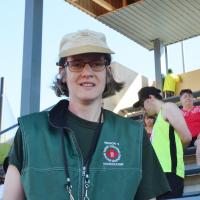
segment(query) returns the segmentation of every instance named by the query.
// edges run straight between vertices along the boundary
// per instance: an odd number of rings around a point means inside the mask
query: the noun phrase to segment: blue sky
[[[154,56],[153,51],[149,51],[132,41],[87,15],[70,5],[63,0],[44,0],[43,25],[42,64],[41,99],[41,109],[46,108],[58,101],[50,87],[54,77],[57,72],[57,68],[55,64],[58,58],[58,50],[60,39],[64,34],[82,29],[90,29],[102,32],[106,34],[107,40],[109,45],[116,53],[113,57],[113,61],[116,61],[154,80]],[[23,36],[25,0],[21,0],[15,1],[8,0],[0,2],[0,23],[1,27],[0,48],[0,53],[1,57],[0,62],[0,76],[5,76],[5,92],[6,98],[9,103],[15,117],[19,117],[20,107],[21,79],[22,67],[23,45]],[[200,66],[199,51],[200,53],[200,37],[196,37],[196,38],[185,41],[184,42],[185,59],[186,71],[190,71],[196,69]],[[182,63],[181,58],[180,43],[168,46],[169,67],[172,68],[175,73],[182,73]]]

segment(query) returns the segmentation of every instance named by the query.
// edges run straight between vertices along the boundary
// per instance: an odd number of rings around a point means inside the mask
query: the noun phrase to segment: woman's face
[[[193,105],[193,95],[188,93],[186,93],[182,94],[182,96],[180,98],[181,103],[184,109],[185,108],[192,107]]]
[[[144,104],[143,107],[146,113],[148,113],[149,116],[152,116],[156,114],[153,102],[154,102],[154,98],[150,97],[148,99],[144,100]]]
[[[64,70],[66,70],[65,81],[67,85],[69,91],[69,95],[70,101],[82,101],[87,102],[99,100],[102,100],[102,94],[104,90],[106,82],[106,74],[105,59],[103,55],[101,54],[87,53],[89,54],[81,54],[67,57],[66,60],[67,65]],[[95,66],[103,66],[98,68],[96,67],[95,69]],[[77,71],[77,70],[80,66],[81,69]]]
[[[144,120],[145,126],[149,127],[153,127],[154,123],[154,118],[150,117],[146,115],[145,114]]]

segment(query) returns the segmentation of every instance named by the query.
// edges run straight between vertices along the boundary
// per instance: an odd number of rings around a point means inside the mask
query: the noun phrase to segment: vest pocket
[[[89,191],[89,195],[90,199],[100,200],[104,199],[105,200],[112,200],[110,199],[119,200],[133,200],[140,182],[142,173],[139,169],[133,168],[122,168],[118,169],[114,168],[116,169],[97,170],[93,171],[90,172],[91,176],[91,183]]]
[[[21,179],[25,193],[26,199],[29,200],[46,200],[44,199],[53,200],[67,200],[69,199],[69,195],[64,186],[66,183],[66,177],[64,172],[64,168],[59,167],[55,168],[44,169],[32,168],[24,169],[22,175],[21,174]],[[79,177],[80,172],[77,171],[79,170],[72,170],[70,174],[71,176],[73,188],[73,195],[75,199],[76,200],[78,200],[78,192],[77,192]]]

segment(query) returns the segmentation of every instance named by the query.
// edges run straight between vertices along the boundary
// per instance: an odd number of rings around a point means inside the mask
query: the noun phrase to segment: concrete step
[[[195,194],[195,192],[200,194],[200,184],[198,184],[196,185],[184,186],[184,193],[190,193],[194,192]]]
[[[187,192],[183,194],[183,197],[179,198],[174,198],[169,200],[200,200],[200,191],[198,192]]]
[[[184,186],[184,192],[196,192],[200,191],[200,166],[199,166],[195,164],[187,164],[189,165],[185,165],[185,173],[186,177],[185,175]]]
[[[189,175],[185,177],[184,184],[186,186],[196,185],[200,185],[200,174],[196,174],[192,175]]]
[[[189,148],[185,149],[184,154],[184,161],[185,165],[192,164],[192,163],[195,164],[196,162],[196,149],[193,145],[193,147],[187,147]]]
[[[184,156],[184,164],[186,165],[191,164],[195,164],[196,162],[196,155],[194,154],[190,154],[192,155],[188,155]]]
[[[186,176],[189,175],[199,174],[200,172],[200,166],[198,165],[196,165],[196,162],[195,164],[191,164],[185,165],[185,174]]]
[[[188,147],[186,150],[185,148],[184,155],[188,156],[187,155],[195,154],[196,150],[197,149],[193,146],[194,147]]]

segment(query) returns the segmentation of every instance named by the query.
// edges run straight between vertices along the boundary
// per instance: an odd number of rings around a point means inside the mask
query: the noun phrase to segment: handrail
[[[174,103],[179,101],[180,97],[179,95],[177,96],[168,97],[162,100],[165,102],[174,102]],[[195,98],[200,97],[200,91],[197,91],[193,92],[193,97]]]
[[[18,126],[18,123],[11,126],[1,131],[0,131],[0,135],[4,134],[6,132]],[[55,105],[49,107],[44,110],[43,111],[48,111],[50,109]],[[42,112],[42,111],[41,111]]]
[[[163,101],[167,102],[171,101],[169,102],[177,102],[179,100],[180,96],[172,96],[174,97],[169,97],[165,99],[163,99]],[[7,128],[2,131],[0,131],[0,135],[1,135],[6,132],[18,126],[18,124],[15,124]],[[196,97],[200,97],[200,91],[195,91],[197,92],[193,92],[193,96]],[[42,111],[46,111],[52,108],[54,106],[50,106],[52,107],[49,107]],[[135,109],[134,109],[135,111],[139,111],[141,109],[139,108]],[[129,109],[133,110],[133,108],[132,107]]]
[[[142,113],[143,115],[143,112],[141,112],[141,108],[140,107],[136,108],[133,108],[132,106],[127,108],[126,108],[122,110],[119,111],[123,114],[125,113],[126,114],[131,113],[131,114],[127,116],[129,117],[134,117],[132,118],[136,117]],[[181,106],[179,100],[180,100],[180,96],[171,96],[173,97],[163,98],[164,103],[165,102],[171,102],[175,103],[179,106]],[[193,97],[198,99],[194,100],[194,105],[200,105],[200,99],[197,97],[200,97],[200,90],[198,91],[193,92]]]
[[[0,131],[0,135],[1,135],[6,132],[18,126],[18,124],[15,124],[7,128],[2,131]]]

